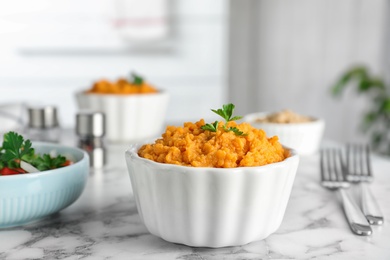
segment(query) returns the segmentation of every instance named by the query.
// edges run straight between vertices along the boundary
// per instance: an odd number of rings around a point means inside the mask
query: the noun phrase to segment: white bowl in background
[[[198,247],[215,247],[237,246],[263,239],[277,230],[281,224],[293,184],[299,161],[299,157],[295,151],[291,149],[291,156],[281,162],[255,167],[221,168],[191,167],[160,163],[139,157],[137,153],[141,145],[132,145],[126,153],[126,160],[138,212],[149,232],[168,241]]]
[[[316,153],[318,151],[323,136],[325,125],[324,119],[313,118],[313,121],[301,123],[290,123],[286,124],[280,123],[258,122],[257,123],[256,119],[266,117],[269,113],[262,112],[260,113],[255,113],[249,114],[243,117],[243,121],[250,123],[254,127],[261,129],[265,131],[268,137],[274,136],[278,136],[281,144],[294,149],[301,155],[308,155]]]
[[[76,98],[79,109],[85,109],[103,112],[106,118],[106,136],[109,141],[118,142],[135,141],[153,137],[159,134],[164,126],[165,118],[169,97],[168,93],[161,91],[156,93],[123,95],[124,94],[105,94],[87,93],[84,91],[76,93]]]

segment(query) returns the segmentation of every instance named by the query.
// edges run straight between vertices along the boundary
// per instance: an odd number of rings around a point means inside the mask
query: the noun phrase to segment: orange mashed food
[[[87,91],[87,93],[110,94],[138,94],[155,93],[158,91],[154,87],[145,82],[141,82],[143,83],[139,85],[134,84],[126,79],[122,78],[121,78],[116,81],[117,82],[113,82],[106,80],[102,80],[95,82],[91,89]]]
[[[225,131],[222,127],[224,123],[220,122],[217,133],[200,129],[206,123],[202,119],[196,123],[186,122],[183,127],[168,126],[161,138],[156,140],[154,144],[147,144],[142,146],[138,151],[138,155],[144,158],[152,160],[157,162],[187,166],[201,167],[229,168],[251,166],[259,166],[282,161],[289,156],[289,151],[284,149],[278,140],[277,136],[267,138],[266,134],[263,130],[252,127],[249,123],[244,123],[238,124],[234,121],[228,122],[228,127],[237,127],[246,134],[242,136],[237,136],[233,131]]]

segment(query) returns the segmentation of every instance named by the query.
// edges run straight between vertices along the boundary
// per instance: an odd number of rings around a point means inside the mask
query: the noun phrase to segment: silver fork
[[[372,231],[370,226],[365,217],[356,203],[344,189],[349,187],[350,183],[346,179],[346,171],[345,166],[342,162],[341,151],[340,149],[322,149],[320,155],[321,183],[323,186],[332,190],[338,190],[341,196],[344,210],[347,219],[350,227],[352,231],[356,234],[366,236],[371,235]]]
[[[346,161],[348,173],[347,176],[347,180],[351,182],[358,182],[361,190],[361,205],[363,213],[366,217],[367,221],[371,224],[378,225],[382,225],[384,221],[384,218],[379,206],[368,185],[373,179],[370,160],[370,150],[368,145],[348,144],[346,148]]]

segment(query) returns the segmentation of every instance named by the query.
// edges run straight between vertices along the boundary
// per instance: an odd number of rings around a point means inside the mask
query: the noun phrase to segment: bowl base
[[[51,217],[51,216],[56,214],[57,213],[53,213],[53,214],[37,218],[36,218],[29,220],[17,222],[15,222],[7,224],[0,224],[0,230],[3,229],[12,228],[16,227],[29,225],[31,224],[35,224],[42,221],[47,219]]]

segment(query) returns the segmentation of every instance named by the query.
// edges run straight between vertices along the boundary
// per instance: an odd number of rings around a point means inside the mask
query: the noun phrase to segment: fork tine
[[[327,148],[325,149],[321,149],[320,154],[320,168],[322,181],[322,185],[328,188],[332,189],[341,188],[345,188],[349,187],[349,183],[345,180],[345,168],[343,162],[342,164],[341,149]]]
[[[325,153],[323,149],[321,149],[320,152],[320,165],[321,177],[322,181],[328,180],[327,179],[325,175],[325,165],[324,167],[325,161],[324,163],[325,157],[324,159]]]
[[[359,146],[357,145],[351,145],[353,153],[353,157],[352,155],[353,161],[353,167],[354,173],[352,174],[356,175],[360,175],[359,166],[358,168],[359,164]]]
[[[341,182],[345,181],[345,173],[342,158],[341,150],[340,149],[336,149],[338,150],[335,150],[335,164],[338,164],[338,170],[337,173],[339,181]],[[337,162],[338,160],[338,163]]]
[[[346,168],[348,173],[347,176],[347,180],[352,182],[356,182],[360,180],[361,176],[360,172],[362,167],[358,167],[361,166],[361,161],[362,163],[361,157],[360,159],[361,154],[359,150],[359,145],[355,145],[350,143],[348,143],[346,147],[347,149],[347,164]]]
[[[347,165],[348,173],[350,176],[352,181],[356,181],[356,179],[358,175],[358,157],[357,159],[358,154],[356,150],[356,145],[349,143],[347,145]]]
[[[338,171],[339,171],[338,168],[336,154],[336,149],[331,149],[333,150],[329,150],[330,156],[330,160],[332,165],[333,165],[334,181],[338,181],[338,174],[339,176]]]
[[[365,157],[366,164],[366,168],[368,177],[371,178],[372,176],[371,164],[370,159],[370,150],[369,145],[365,145],[365,149],[366,153],[365,152],[366,158]]]
[[[352,170],[351,153],[351,145],[349,142],[346,146],[346,166],[349,172],[347,173],[352,174],[353,174],[351,168]]]
[[[337,180],[335,170],[336,172],[332,158],[332,151],[331,149],[327,149],[326,151],[327,153],[327,157],[326,155],[327,161],[327,166],[329,176],[329,180],[334,181],[336,181]]]
[[[352,182],[367,181],[372,181],[372,174],[370,160],[370,153],[369,146],[364,144],[347,144],[347,168],[348,172],[347,179]]]
[[[346,181],[346,177],[345,166],[344,167],[342,156],[341,149],[333,149],[333,161],[334,169],[336,180],[334,180],[338,182],[339,187],[343,187],[344,188],[349,187],[349,183]]]
[[[325,148],[327,149],[321,149],[320,154],[320,165],[321,175],[322,181],[328,182],[333,181],[332,170],[332,166],[329,154],[330,150],[330,149]]]
[[[365,146],[365,145],[363,144],[359,145],[359,147],[360,152],[359,153],[360,157],[359,155],[360,165],[360,175],[363,177],[367,174],[365,170],[366,168],[366,155]]]

